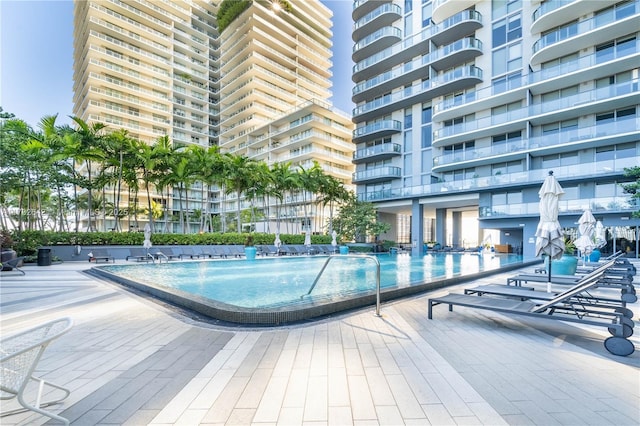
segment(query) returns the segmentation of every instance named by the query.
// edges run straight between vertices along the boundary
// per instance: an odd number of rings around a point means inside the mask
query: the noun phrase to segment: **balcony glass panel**
[[[397,167],[389,166],[385,166],[367,170],[359,171],[353,174],[353,181],[360,181],[384,177],[401,177],[401,168]]]
[[[612,8],[612,13],[607,13],[599,14],[592,18],[579,22],[574,23],[560,28],[545,35],[535,42],[533,48],[533,52],[536,53],[541,49],[562,41],[566,40],[579,34],[584,34],[600,27],[604,26],[633,15],[639,13],[640,9],[640,3],[636,2],[630,2],[627,6],[617,9],[614,13]]]
[[[394,153],[401,154],[401,145],[394,143],[384,143],[386,144],[377,145],[361,149],[354,152],[353,159],[360,159],[386,153]]]

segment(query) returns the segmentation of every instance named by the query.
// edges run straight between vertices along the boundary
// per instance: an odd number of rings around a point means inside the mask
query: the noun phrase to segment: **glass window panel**
[[[430,147],[432,142],[432,134],[431,125],[427,125],[422,127],[421,147],[424,148]]]

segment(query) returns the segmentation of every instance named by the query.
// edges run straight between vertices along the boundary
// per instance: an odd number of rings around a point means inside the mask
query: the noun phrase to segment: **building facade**
[[[218,30],[217,13],[221,3],[195,0],[175,1],[122,0],[76,1],[74,6],[74,115],[89,123],[102,122],[112,130],[125,129],[130,137],[151,143],[166,134],[175,146],[219,146],[221,152],[233,152],[269,162],[291,161],[293,167],[305,167],[317,160],[326,172],[348,184],[354,167],[350,162],[353,148],[349,141],[353,125],[347,115],[336,110],[325,101],[331,97],[331,11],[318,0],[289,2],[290,8],[279,10],[280,2],[254,1],[226,27],[222,35]],[[221,196],[219,187],[210,188],[196,183],[189,191],[184,205],[201,206],[203,198],[211,201],[207,211],[219,214],[234,211],[238,198]],[[278,128],[301,117],[312,116],[306,125],[308,133],[289,135],[290,141],[281,140],[280,144],[263,144],[264,140],[278,139],[271,133],[262,138],[265,127]],[[175,190],[171,198],[152,189],[151,197],[170,211],[178,210],[180,197]],[[104,218],[98,229],[110,229],[116,219]],[[121,190],[121,208],[129,204],[129,191]],[[146,194],[139,192],[136,205],[147,206]],[[166,229],[159,219],[158,230]],[[190,226],[194,232],[198,225],[194,223]]]
[[[608,250],[638,253],[639,221],[630,215],[639,208],[619,184],[630,181],[623,169],[640,165],[640,31],[640,1],[553,1],[493,0],[375,1],[353,1],[353,111],[356,172],[352,175],[359,199],[375,202],[382,218],[394,226],[385,238],[412,245],[414,253],[422,253],[424,242],[434,241],[457,248],[481,245],[491,235],[491,243],[507,245],[526,256],[533,256],[538,215],[538,190],[549,171],[553,171],[565,191],[560,203],[560,222],[568,233],[575,232],[576,222],[585,209],[590,209],[607,230]]]

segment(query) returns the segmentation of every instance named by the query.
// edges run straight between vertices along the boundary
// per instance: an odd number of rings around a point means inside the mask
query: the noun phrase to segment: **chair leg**
[[[19,402],[24,408],[8,411],[1,414],[2,417],[28,411],[33,411],[64,423],[65,425],[69,425],[69,420],[65,418],[43,409],[45,407],[56,404],[67,398],[70,394],[70,390],[37,377],[31,375],[31,378],[39,383],[38,387],[38,391],[35,404],[32,405],[26,401],[22,392],[18,393],[17,397]],[[64,396],[57,399],[43,402],[40,402],[45,385],[58,389],[64,392]]]

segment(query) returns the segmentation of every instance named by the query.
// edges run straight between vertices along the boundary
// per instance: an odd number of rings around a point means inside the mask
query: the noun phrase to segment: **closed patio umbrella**
[[[276,233],[275,236],[274,246],[279,249],[282,244],[281,240],[280,239],[280,234],[278,233]]]
[[[151,229],[149,224],[146,224],[144,228],[144,238],[143,247],[148,250],[148,249],[152,247],[151,236]]]
[[[545,255],[549,257],[549,265],[547,291],[551,293],[551,265],[552,259],[560,259],[565,251],[564,236],[558,218],[559,202],[559,198],[564,192],[562,188],[554,176],[551,170],[545,179],[539,193],[540,200],[539,204],[540,220],[536,232],[536,256]]]
[[[308,247],[309,246],[311,246],[311,236],[309,232],[306,232],[305,237],[304,245]]]
[[[597,221],[596,223],[595,230],[595,235],[594,235],[596,247],[597,248],[603,247],[606,243],[606,240],[604,227],[601,221]]]
[[[578,220],[579,238],[575,240],[574,244],[580,251],[581,257],[582,255],[586,264],[586,258],[593,250],[596,246],[593,240],[593,236],[596,224],[596,220],[590,209],[586,209]]]

